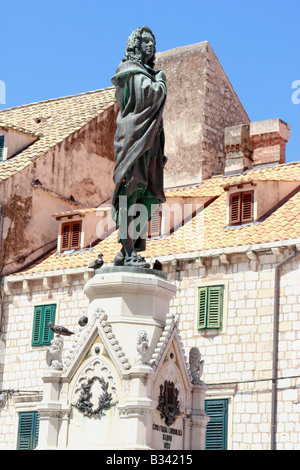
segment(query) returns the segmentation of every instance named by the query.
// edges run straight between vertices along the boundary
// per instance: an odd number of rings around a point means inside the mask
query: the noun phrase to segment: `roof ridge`
[[[166,191],[175,191],[184,189],[189,188],[195,187],[202,186],[206,180],[203,181],[179,186],[170,187],[166,187],[165,190]]]
[[[78,93],[73,95],[69,95],[61,97],[53,98],[46,100],[39,101],[13,107],[0,110],[0,116],[2,112],[9,111],[22,108],[41,104],[46,103],[68,99],[85,95],[96,93],[107,90],[107,91],[115,89],[114,88],[114,86],[110,86],[112,87],[107,87],[95,90],[84,92]]]
[[[19,132],[31,135],[36,137],[40,137],[41,132],[35,132],[20,126],[14,125],[16,124],[5,123],[0,120],[0,128],[4,128],[3,129],[7,128],[18,131]]]
[[[242,174],[244,175],[250,172],[255,171],[267,171],[278,170],[278,171],[284,167],[289,166],[296,165],[300,165],[300,161],[294,161],[292,162],[287,162],[262,168],[258,168],[254,167],[249,169],[244,173]]]

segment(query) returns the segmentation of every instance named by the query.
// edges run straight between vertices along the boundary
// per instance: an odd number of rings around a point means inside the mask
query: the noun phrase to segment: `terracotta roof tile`
[[[189,222],[167,237],[148,241],[146,251],[143,256],[154,258],[166,255],[185,253],[196,251],[271,242],[296,238],[300,238],[300,191],[261,222],[233,228],[226,228],[226,203],[227,199],[225,193],[213,202],[201,213],[196,216]],[[117,238],[117,232],[114,232],[111,236],[100,242],[92,249],[65,255],[53,254],[38,264],[30,268],[27,272],[50,271],[87,266],[102,252],[105,262],[113,262],[113,258],[120,248]]]
[[[212,179],[204,181],[198,185],[189,186],[180,188],[168,189],[165,192],[166,197],[182,197],[186,198],[191,197],[208,198],[218,196],[223,193],[223,188],[222,188],[220,179],[216,179],[212,178]]]
[[[249,183],[257,181],[300,181],[300,162],[292,162],[292,163],[263,168],[258,168],[250,170],[238,176],[228,176],[226,177],[221,175],[204,181],[198,185],[188,186],[180,188],[168,188],[165,193],[167,197],[214,197],[223,194],[225,188],[242,183]]]
[[[182,188],[177,192],[183,197],[191,197],[191,192],[195,195],[202,194],[205,186],[209,191],[215,185],[215,193],[212,191],[206,194],[216,194],[219,190],[220,195],[201,212],[188,222],[167,237],[147,241],[147,249],[142,255],[146,257],[155,258],[161,256],[244,245],[272,242],[300,238],[300,190],[288,198],[271,213],[255,223],[231,228],[226,228],[226,217],[227,195],[221,186],[226,178],[220,177],[208,180],[202,184],[192,187]],[[54,253],[30,268],[27,272],[35,272],[50,271],[87,266],[102,252],[105,262],[112,263],[114,258],[120,247],[117,237],[117,232],[114,233],[94,246],[92,250],[88,249],[70,254],[58,254]],[[300,182],[300,162],[296,162],[262,170],[256,170],[255,177],[260,178],[294,181],[295,179]],[[238,179],[244,179],[242,174]],[[235,176],[233,181],[237,180]]]
[[[34,160],[43,154],[63,140],[71,134],[80,129],[91,120],[115,103],[115,92],[114,88],[107,88],[101,90],[40,102],[0,111],[0,125],[9,127],[35,135],[40,134],[44,135],[27,148],[17,155],[1,164],[0,169],[0,182],[10,177],[30,164]],[[41,118],[41,122],[36,121]]]
[[[293,163],[277,165],[269,167],[261,168],[256,168],[249,170],[241,175],[237,176],[225,177],[223,179],[223,184],[229,184],[245,182],[251,182],[251,180],[266,181],[300,181],[300,162],[291,162]]]

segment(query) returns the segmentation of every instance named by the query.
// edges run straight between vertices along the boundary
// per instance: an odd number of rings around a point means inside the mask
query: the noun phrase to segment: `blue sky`
[[[233,0],[142,0],[114,1],[94,0],[2,0],[1,10],[0,53],[0,80],[6,84],[6,104],[0,104],[0,109],[83,92],[111,86],[110,79],[123,56],[127,37],[138,26],[148,25],[156,35],[158,52],[207,40],[214,50],[251,120],[255,121],[279,117],[291,125],[291,137],[287,147],[287,162],[300,160],[300,101],[300,68],[300,0],[253,0],[249,1]]]

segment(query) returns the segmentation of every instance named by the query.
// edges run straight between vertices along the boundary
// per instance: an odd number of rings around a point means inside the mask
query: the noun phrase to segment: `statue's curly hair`
[[[138,28],[132,32],[128,38],[124,58],[121,60],[124,62],[129,60],[136,61],[142,63],[142,55],[140,47],[141,40],[143,31],[150,33],[153,38],[154,42],[154,53],[150,60],[146,63],[152,68],[154,68],[155,62],[156,43],[154,34],[148,26],[144,26]]]

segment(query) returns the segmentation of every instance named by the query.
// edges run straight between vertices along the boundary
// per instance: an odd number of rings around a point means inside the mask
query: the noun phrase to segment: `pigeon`
[[[94,269],[94,270],[102,267],[104,263],[103,258],[103,254],[101,253],[99,254],[97,259],[93,261],[89,267],[90,268]]]
[[[155,260],[153,267],[153,269],[160,271],[162,271],[162,265],[160,261],[159,260]]]
[[[86,316],[81,317],[78,321],[78,324],[83,327],[84,326],[88,323],[88,317]]]
[[[55,325],[51,322],[48,322],[48,325],[51,330],[56,334],[59,336],[61,335],[66,336],[70,336],[74,334],[76,334],[72,332],[65,327],[57,325]]]

